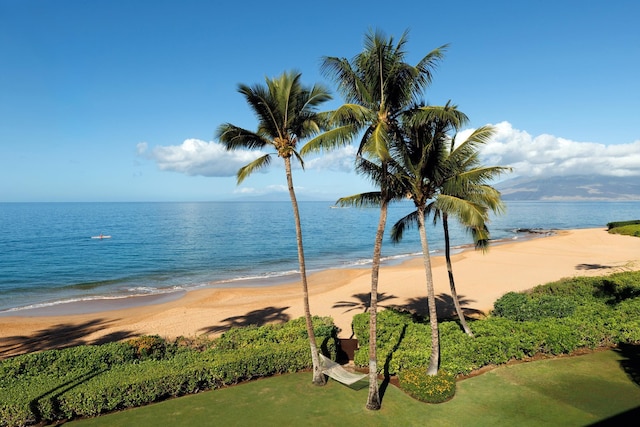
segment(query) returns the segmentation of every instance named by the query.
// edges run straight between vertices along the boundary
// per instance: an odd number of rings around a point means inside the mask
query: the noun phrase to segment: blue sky
[[[285,180],[279,160],[265,173],[256,174],[237,187],[234,172],[247,158],[247,153],[228,154],[212,139],[217,126],[226,121],[254,130],[256,121],[237,90],[237,83],[255,84],[288,70],[301,71],[304,84],[323,83],[333,87],[319,72],[322,56],[352,57],[362,50],[365,33],[376,28],[397,38],[408,29],[408,61],[414,63],[432,49],[447,43],[451,44],[424,99],[431,104],[454,103],[471,118],[470,128],[493,123],[499,132],[483,153],[487,163],[514,166],[516,175],[601,173],[640,176],[640,26],[640,3],[634,0],[598,2],[568,0],[420,2],[394,1],[232,1],[95,0],[89,1],[0,0],[0,202],[25,201],[209,201],[283,191]],[[306,171],[296,170],[293,177],[300,198],[329,200],[370,189],[368,183],[350,169],[352,151],[348,147],[325,157],[308,159]],[[335,97],[326,109],[340,105],[339,93]]]

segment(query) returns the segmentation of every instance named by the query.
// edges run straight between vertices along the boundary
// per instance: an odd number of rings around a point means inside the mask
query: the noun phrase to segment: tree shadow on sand
[[[21,354],[50,349],[59,349],[82,345],[96,345],[125,339],[133,336],[132,331],[116,331],[93,340],[86,339],[88,336],[109,326],[113,322],[102,319],[94,319],[86,322],[77,324],[65,323],[56,325],[37,331],[32,336],[23,335],[11,336],[3,338],[0,342],[0,359]]]
[[[449,294],[442,293],[436,296],[436,308],[439,319],[452,319],[457,318],[457,315],[453,299]],[[393,306],[396,309],[409,311],[413,314],[427,319],[429,317],[428,308],[428,297],[410,298],[406,304]],[[474,317],[486,314],[482,311],[468,307],[466,306],[475,301],[467,299],[462,295],[458,296],[463,313],[466,318]]]
[[[253,325],[260,326],[269,323],[283,323],[289,321],[291,316],[283,312],[290,307],[271,307],[251,311],[243,315],[229,317],[223,320],[224,324],[209,326],[199,330],[205,333],[218,333],[226,331],[233,327],[243,327]]]
[[[596,270],[611,269],[615,267],[611,266],[599,264],[596,264],[582,263],[584,264],[579,264],[576,266],[576,270]]]
[[[331,308],[346,308],[345,313],[350,311],[357,310],[361,310],[366,313],[370,307],[371,303],[371,293],[360,293],[358,294],[353,294],[352,296],[356,301],[339,301],[334,304]],[[384,293],[378,293],[378,302],[382,302],[397,298],[396,296],[392,295],[388,295]],[[381,307],[385,307],[384,305],[380,305]]]

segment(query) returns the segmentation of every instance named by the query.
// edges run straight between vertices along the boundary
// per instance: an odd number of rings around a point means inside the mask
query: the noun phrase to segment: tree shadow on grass
[[[457,316],[453,299],[449,294],[442,293],[436,296],[436,309],[439,319],[455,319]],[[399,305],[392,307],[401,310],[406,310],[417,316],[428,319],[429,315],[428,308],[428,297],[419,297],[415,298],[411,298],[405,305]],[[464,316],[468,318],[480,315],[484,315],[483,311],[468,307],[467,305],[475,301],[466,299],[463,295],[459,295],[458,297]]]
[[[619,363],[622,368],[629,378],[635,383],[640,386],[640,345],[628,344],[621,344],[613,350],[622,358]]]
[[[218,333],[226,331],[233,327],[243,327],[252,325],[256,325],[260,326],[269,323],[283,323],[289,321],[291,316],[283,312],[290,307],[270,307],[251,311],[243,315],[229,317],[223,320],[224,324],[209,326],[199,330],[207,334],[214,333]]]
[[[133,332],[125,330],[113,332],[93,340],[86,339],[88,336],[109,326],[113,322],[102,319],[94,319],[83,323],[76,324],[68,323],[64,323],[56,325],[40,330],[29,336],[25,335],[10,336],[3,338],[0,342],[0,360],[9,357],[21,354],[52,349],[61,349],[81,345],[95,345],[124,339],[134,336]]]

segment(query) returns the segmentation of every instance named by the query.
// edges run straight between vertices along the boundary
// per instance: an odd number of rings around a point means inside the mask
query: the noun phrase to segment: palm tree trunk
[[[450,245],[448,221],[448,215],[445,213],[442,214],[442,221],[444,230],[445,248],[445,256],[449,280],[451,294],[459,321],[464,331],[468,336],[473,337],[473,334],[467,323],[458,298],[456,290],[452,267],[450,251]]]
[[[313,376],[312,383],[316,385],[326,385],[326,379],[321,369],[316,341],[310,309],[308,288],[304,253],[302,237],[302,231],[298,206],[293,184],[290,157],[284,157],[287,182],[293,210],[295,224],[298,256],[301,280],[303,291],[303,305],[306,323],[306,327],[309,340],[313,369]]]
[[[440,349],[439,346],[439,335],[437,313],[436,307],[434,286],[432,273],[431,262],[425,225],[424,210],[424,206],[418,209],[418,218],[419,230],[423,254],[427,286],[428,296],[429,319],[431,330],[431,352],[429,365],[427,371],[427,375],[434,375],[438,374]]]
[[[384,197],[381,205],[379,222],[376,234],[372,264],[371,284],[370,307],[369,313],[370,317],[369,344],[369,390],[366,408],[370,410],[380,410],[381,404],[379,393],[377,369],[377,320],[378,284],[382,244],[386,223],[388,207],[388,202]]]

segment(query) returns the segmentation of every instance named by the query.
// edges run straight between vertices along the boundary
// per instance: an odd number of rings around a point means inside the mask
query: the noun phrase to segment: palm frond
[[[382,200],[382,196],[381,192],[366,192],[368,193],[363,193],[349,196],[338,199],[335,203],[339,206],[346,207],[379,207]]]
[[[270,164],[271,158],[271,154],[265,154],[257,159],[242,167],[241,167],[237,173],[237,184],[241,183],[250,175],[254,172],[258,170],[262,169],[266,167]]]
[[[418,218],[419,212],[416,210],[397,221],[392,227],[390,234],[391,241],[394,243],[398,243],[403,239],[404,231],[413,227],[417,226],[418,222]]]
[[[245,149],[261,149],[270,144],[270,141],[266,140],[260,135],[251,131],[238,127],[229,123],[226,123],[219,126],[216,132],[216,137],[228,150]]]
[[[323,151],[329,151],[342,146],[345,146],[351,143],[356,133],[357,129],[350,125],[346,125],[339,127],[335,127],[307,141],[304,146],[300,149],[300,153],[303,157],[311,153],[315,153]]]

